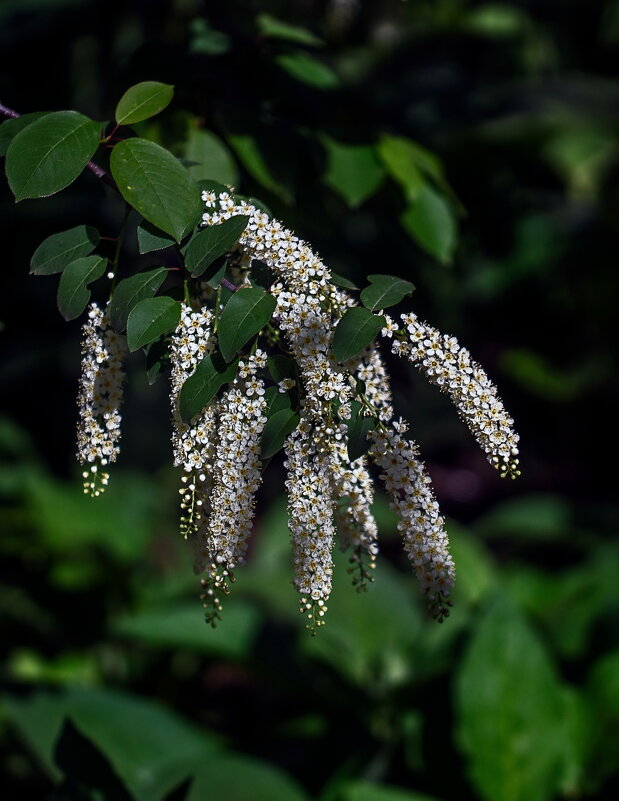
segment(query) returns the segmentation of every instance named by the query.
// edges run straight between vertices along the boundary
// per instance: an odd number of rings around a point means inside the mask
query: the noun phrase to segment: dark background
[[[48,234],[85,222],[115,236],[123,205],[88,173],[59,196],[15,204],[5,181],[0,183],[3,234],[1,471],[2,517],[2,640],[4,703],[0,717],[0,754],[8,788],[24,797],[44,797],[53,782],[77,768],[53,765],[52,746],[65,715],[96,745],[136,797],[157,799],[187,775],[195,777],[191,798],[319,798],[323,801],[414,801],[420,792],[437,799],[609,798],[618,791],[615,760],[619,731],[615,442],[619,138],[619,2],[360,2],[230,3],[5,0],[0,6],[0,101],[20,112],[71,108],[108,121],[123,90],[142,79],[175,84],[175,100],[159,119],[135,130],[183,155],[188,130],[209,130],[217,136],[216,170],[233,169],[239,191],[262,199],[279,218],[314,245],[328,264],[363,287],[367,273],[390,273],[414,281],[413,307],[424,319],[460,338],[493,377],[522,437],[522,478],[501,482],[445,400],[409,369],[390,361],[398,391],[397,408],[412,421],[444,512],[450,517],[460,584],[453,616],[440,628],[425,616],[383,499],[377,512],[384,534],[383,567],[367,598],[354,596],[341,563],[326,628],[312,641],[296,613],[288,563],[282,468],[275,463],[265,477],[251,562],[240,571],[228,614],[215,634],[202,625],[195,578],[176,528],[166,381],[148,387],[139,354],[130,363],[121,458],[102,502],[83,499],[73,453],[80,322],[64,324],[55,307],[56,278],[28,276],[31,252]],[[384,135],[408,137],[438,155],[451,189],[440,192],[458,232],[454,256],[442,263],[399,221],[408,201],[390,174],[357,206],[330,185],[327,138],[348,145],[376,145]],[[289,73],[281,56],[311,55],[338,77],[333,87]],[[312,32],[325,42],[317,48],[266,32],[261,13]],[[122,258],[127,272],[154,262],[128,240]],[[165,751],[176,725],[198,750],[218,755],[191,759],[191,746]],[[267,167],[262,172],[238,147],[239,136],[253,141]],[[280,769],[303,789],[288,787]]]

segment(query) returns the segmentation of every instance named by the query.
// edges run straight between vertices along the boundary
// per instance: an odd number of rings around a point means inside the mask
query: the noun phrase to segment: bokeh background
[[[29,277],[29,256],[47,234],[88,222],[114,236],[123,206],[88,173],[60,196],[15,204],[4,180],[0,184],[2,238],[0,479],[1,623],[0,765],[8,798],[84,798],[213,801],[544,801],[557,798],[609,799],[619,795],[619,549],[617,545],[615,420],[619,227],[619,1],[554,0],[490,3],[462,0],[312,0],[206,3],[195,0],[3,0],[0,4],[0,101],[21,112],[71,108],[108,121],[123,90],[142,79],[176,84],[175,101],[160,117],[135,129],[193,162],[195,176],[218,179],[264,201],[278,217],[317,247],[329,266],[359,285],[374,271],[414,281],[413,307],[425,320],[460,337],[497,383],[522,437],[522,478],[503,482],[480,454],[445,398],[402,365],[394,365],[399,411],[411,419],[448,521],[459,575],[453,614],[442,626],[427,618],[384,498],[376,498],[383,554],[370,592],[356,596],[339,556],[327,624],[314,639],[304,630],[292,586],[281,464],[272,464],[261,492],[254,541],[217,630],[204,626],[188,549],[177,533],[177,480],[170,463],[170,430],[166,380],[148,386],[139,353],[129,367],[123,452],[104,498],[85,499],[73,454],[80,323],[64,324],[55,307],[56,277]],[[157,262],[128,241],[122,256],[128,271]]]

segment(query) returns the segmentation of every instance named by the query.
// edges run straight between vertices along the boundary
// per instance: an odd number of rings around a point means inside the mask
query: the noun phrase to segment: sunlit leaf
[[[130,125],[151,118],[168,106],[174,96],[174,86],[154,81],[145,81],[130,87],[123,95],[117,105],[115,113],[115,119],[118,125]]]
[[[311,46],[321,46],[324,44],[322,40],[310,31],[305,28],[287,23],[275,18],[269,14],[262,13],[257,16],[256,21],[259,30],[262,35],[272,38],[280,39],[300,44]]]

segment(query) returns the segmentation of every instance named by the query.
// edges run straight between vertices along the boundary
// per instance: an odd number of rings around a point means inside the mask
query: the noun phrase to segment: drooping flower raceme
[[[81,347],[82,359],[78,395],[77,456],[79,462],[87,468],[83,473],[85,493],[98,496],[108,483],[109,475],[105,469],[109,463],[115,461],[119,452],[120,428],[121,420],[120,407],[122,402],[124,374],[122,362],[126,350],[125,339],[114,331],[106,314],[95,302],[89,306],[87,319],[83,326]]]

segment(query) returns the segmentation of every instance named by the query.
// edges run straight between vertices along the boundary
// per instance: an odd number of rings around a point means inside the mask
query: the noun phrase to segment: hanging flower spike
[[[83,324],[81,352],[82,358],[78,395],[77,458],[81,465],[89,466],[83,473],[85,493],[96,497],[105,489],[110,476],[103,468],[115,461],[119,453],[122,393],[124,374],[122,360],[126,351],[125,340],[110,327],[108,317],[95,302],[89,305],[87,321]]]
[[[405,356],[433,383],[450,397],[460,416],[467,425],[492,464],[499,469],[502,477],[520,475],[518,468],[518,436],[513,429],[513,421],[506,412],[495,387],[479,364],[473,361],[468,350],[459,345],[455,337],[443,334],[428,324],[420,322],[415,314],[411,313],[400,316],[407,333],[398,334],[392,348],[393,352]]]
[[[261,482],[261,469],[260,450],[262,433],[267,419],[265,415],[264,382],[256,375],[266,364],[266,353],[257,349],[254,354],[239,363],[237,377],[222,398],[220,405],[218,440],[214,462],[210,515],[205,524],[205,542],[209,562],[205,567],[208,577],[202,581],[204,589],[203,598],[207,622],[213,624],[220,617],[221,607],[220,595],[229,593],[229,583],[234,581],[234,568],[244,562],[254,516],[255,496]]]

